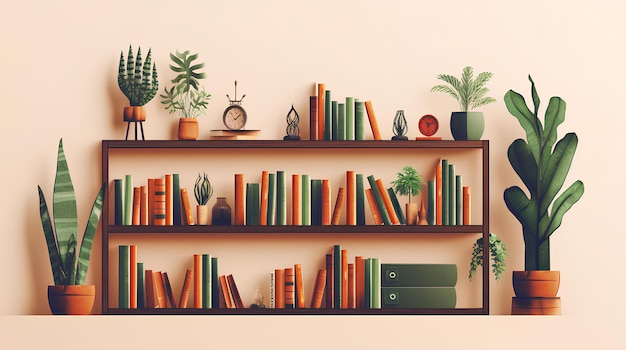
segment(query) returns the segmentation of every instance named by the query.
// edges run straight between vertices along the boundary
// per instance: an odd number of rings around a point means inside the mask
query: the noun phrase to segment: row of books
[[[365,140],[365,117],[366,113],[375,140],[382,140],[371,101],[362,101],[353,97],[345,97],[345,102],[341,102],[337,99],[333,99],[331,90],[327,89],[325,83],[318,83],[314,90],[315,94],[310,96],[310,140]]]
[[[244,308],[243,302],[232,274],[226,275],[219,275],[218,258],[207,254],[194,254],[193,269],[187,269],[179,298],[175,299],[167,272],[155,271],[144,268],[144,262],[137,262],[137,245],[118,245],[118,308],[187,308],[191,293],[193,289],[193,301],[191,308]]]
[[[471,190],[469,186],[463,186],[462,176],[455,173],[455,166],[446,159],[441,159],[437,165],[434,178],[428,182],[428,212],[427,216],[429,225],[471,225]]]

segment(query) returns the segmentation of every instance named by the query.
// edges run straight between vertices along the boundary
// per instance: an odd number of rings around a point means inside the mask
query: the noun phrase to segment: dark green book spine
[[[428,205],[427,210],[428,224],[431,225],[435,225],[436,223],[436,207],[435,203],[436,193],[435,181],[428,181]]]
[[[246,225],[260,225],[260,183],[248,183],[246,186]]]
[[[365,194],[363,178],[363,174],[356,174],[356,215],[357,225],[366,225],[365,210]]]
[[[130,255],[130,249],[128,245],[119,245],[118,248],[118,308],[130,308]]]
[[[120,179],[115,179],[114,182],[115,196],[114,213],[114,225],[123,225],[123,202],[124,204],[123,197],[124,193],[123,186],[123,181]]]
[[[453,287],[457,285],[458,274],[457,264],[389,264],[381,264],[382,286],[387,287]]]
[[[456,291],[454,287],[382,287],[382,308],[454,308],[456,305]]]
[[[354,111],[354,97],[346,97],[345,107],[346,111],[345,122],[345,134],[346,132],[345,140],[352,140],[356,139],[354,134],[355,132]]]
[[[306,226],[311,225],[311,188],[310,175],[303,174],[301,177],[301,182],[302,216],[302,225]]]
[[[449,179],[448,175],[449,169],[448,164],[448,160],[444,159],[442,161],[442,225],[449,225],[449,193],[448,195],[449,189]]]
[[[401,225],[406,225],[406,219],[397,197],[395,193],[391,187],[387,189],[388,193],[393,206],[396,214],[399,220]]]
[[[337,139],[343,141],[341,140],[345,140],[345,104],[343,103],[338,103],[338,124]]]
[[[133,198],[133,182],[132,175],[125,175],[125,185],[124,204],[123,225],[132,225],[132,220]]]
[[[338,108],[337,101],[332,101],[331,106],[332,129],[332,140],[338,140]]]
[[[335,309],[340,309],[342,304],[342,266],[341,245],[334,245],[333,256],[333,270],[334,284],[333,282],[334,293],[333,291],[334,299],[333,303]]]
[[[456,225],[461,225],[463,224],[462,217],[463,212],[462,207],[462,201],[463,203],[462,194],[462,179],[460,175],[456,175],[456,189],[455,187],[456,193]]]
[[[211,307],[215,309],[219,308],[220,302],[220,289],[219,278],[218,257],[211,257]]]
[[[355,140],[365,140],[365,109],[364,102],[355,100]]]
[[[456,186],[455,173],[455,169],[454,165],[450,164],[448,166],[449,170],[448,171],[448,175],[449,181],[448,179],[449,187],[448,195],[449,211],[449,225],[456,225],[456,192],[455,188]]]
[[[172,178],[173,178],[173,216],[173,225],[181,225],[181,209],[180,186],[180,174],[173,174]]]
[[[312,179],[311,182],[311,225],[322,225],[322,179]]]
[[[276,180],[276,225],[287,225],[287,211],[286,204],[287,206],[286,189],[286,179],[284,171],[277,171]]]
[[[210,254],[202,254],[202,261],[201,259],[202,267],[202,308],[211,308],[212,298],[211,293],[212,295],[212,288],[211,281],[212,283],[211,274],[212,269],[211,264],[211,258]]]
[[[137,265],[137,307],[140,308],[144,308],[145,306],[144,299],[145,301],[145,276],[144,263],[142,262],[138,262]]]
[[[276,173],[268,173],[268,202],[267,221],[267,225],[276,225]]]
[[[332,103],[331,96],[331,91],[326,89],[325,94],[325,111],[324,138],[326,140],[332,140],[332,114],[331,107]]]
[[[367,177],[369,182],[373,196],[380,213],[384,225],[391,225],[391,220],[388,212],[387,211],[383,201],[382,195],[379,190],[375,179],[373,175]]]
[[[366,258],[365,261],[365,268],[364,285],[364,290],[365,308],[370,309],[372,305],[371,304],[371,292],[372,287],[371,280],[372,275],[371,264],[371,258]]]

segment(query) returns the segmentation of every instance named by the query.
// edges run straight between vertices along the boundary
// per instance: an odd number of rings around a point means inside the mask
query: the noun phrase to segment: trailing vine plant
[[[498,282],[501,278],[506,268],[505,259],[507,255],[507,251],[505,245],[496,234],[490,233],[489,236],[489,248],[492,264],[492,270]],[[472,256],[470,264],[469,277],[470,282],[477,271],[477,268],[483,264],[483,245],[484,247],[483,237],[480,237],[473,245]]]

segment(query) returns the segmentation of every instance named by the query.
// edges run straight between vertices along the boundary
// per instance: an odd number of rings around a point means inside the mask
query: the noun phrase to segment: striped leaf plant
[[[77,209],[75,195],[61,139],[58,148],[57,167],[53,195],[53,204],[54,224],[51,218],[42,189],[38,185],[40,215],[49,255],[55,285],[83,285],[88,269],[93,241],[100,218],[103,202],[103,198],[106,185],[104,183],[94,201],[82,239],[79,250],[77,250],[78,239],[77,234],[78,230]]]
[[[142,106],[149,102],[156,94],[159,87],[156,66],[152,61],[151,51],[149,49],[145,62],[142,61],[141,47],[138,48],[136,60],[133,55],[132,46],[129,46],[127,59],[125,63],[123,50],[120,56],[118,71],[118,84],[122,92],[128,99],[131,106]]]

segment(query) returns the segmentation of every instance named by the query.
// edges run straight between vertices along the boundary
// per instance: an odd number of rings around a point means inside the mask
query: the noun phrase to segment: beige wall
[[[623,267],[624,229],[619,224],[623,215],[625,193],[621,179],[625,146],[619,128],[626,126],[620,115],[625,92],[626,30],[623,20],[626,8],[624,1],[422,1],[129,1],[42,1],[29,0],[0,3],[0,81],[3,112],[6,120],[2,136],[3,189],[2,226],[0,337],[16,348],[23,342],[36,344],[74,338],[76,328],[86,344],[97,348],[136,336],[141,331],[172,336],[172,344],[187,345],[206,337],[204,333],[220,334],[217,344],[225,344],[228,337],[245,346],[264,348],[272,338],[300,342],[306,348],[325,343],[320,337],[332,333],[342,343],[370,348],[414,342],[471,347],[502,343],[504,348],[523,348],[556,335],[565,348],[585,344],[613,348],[624,347],[622,293],[625,282]],[[576,131],[581,141],[569,180],[582,179],[587,189],[582,201],[573,208],[552,241],[552,265],[562,271],[563,316],[557,318],[491,317],[120,317],[63,318],[17,316],[47,314],[46,287],[52,280],[37,210],[37,183],[51,196],[58,138],[63,137],[83,223],[100,178],[100,139],[123,139],[125,127],[119,114],[126,101],[115,83],[119,53],[130,45],[153,49],[162,87],[173,76],[167,69],[169,51],[189,49],[199,53],[207,65],[206,89],[214,95],[207,115],[201,118],[201,138],[206,138],[208,130],[220,127],[221,115],[236,79],[250,115],[250,128],[263,128],[263,138],[278,139],[284,135],[284,116],[293,102],[301,116],[306,115],[307,97],[314,82],[323,82],[339,94],[361,96],[374,101],[384,138],[391,137],[391,121],[396,109],[404,109],[409,117],[410,137],[416,136],[416,117],[428,113],[438,115],[443,124],[442,137],[450,138],[447,115],[458,106],[449,97],[429,92],[440,72],[458,75],[466,64],[495,73],[489,87],[498,102],[483,108],[487,118],[484,138],[491,140],[491,225],[510,248],[505,281],[492,284],[492,314],[508,314],[511,294],[510,271],[523,268],[523,245],[519,226],[502,202],[502,189],[519,182],[505,158],[509,142],[523,135],[515,119],[507,113],[502,97],[509,88],[529,95],[528,73],[533,76],[545,106],[550,96],[559,95],[568,102],[567,119],[560,132]],[[167,114],[156,99],[147,106],[149,119],[145,126],[148,139],[174,139],[177,119]],[[97,239],[87,282],[101,284],[101,244]],[[189,329],[198,335],[187,340]]]

